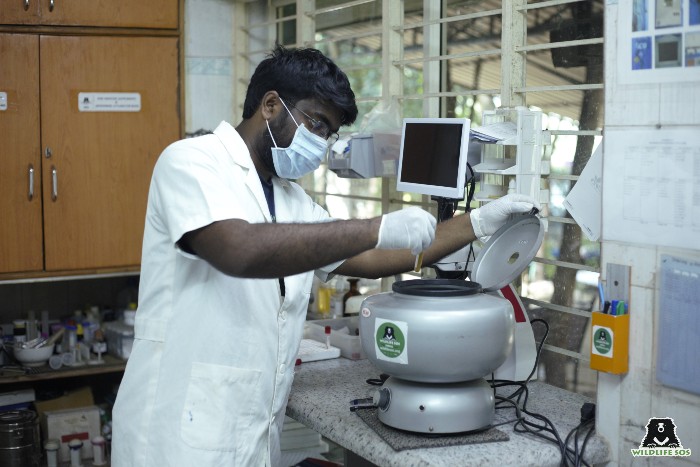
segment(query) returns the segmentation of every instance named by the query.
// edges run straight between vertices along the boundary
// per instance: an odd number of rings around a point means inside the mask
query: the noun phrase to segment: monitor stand
[[[464,266],[462,269],[455,269],[453,265],[441,268],[439,264],[432,266],[436,273],[436,278],[447,279],[458,279],[462,280],[466,279],[467,275],[466,267],[470,250],[469,246],[452,254],[444,259],[456,260],[445,263],[452,265],[463,262]],[[442,222],[451,218],[457,209],[457,205],[462,200],[433,196],[430,198],[436,201],[438,206],[437,217],[436,215],[437,222]],[[457,254],[458,258],[454,258]],[[460,258],[464,256],[463,260]]]

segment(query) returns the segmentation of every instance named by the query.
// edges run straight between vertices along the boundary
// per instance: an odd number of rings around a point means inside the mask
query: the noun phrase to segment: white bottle
[[[105,441],[104,437],[98,435],[92,438],[91,442],[93,449],[93,465],[97,466],[106,465],[105,454]]]
[[[69,441],[68,445],[70,452],[70,467],[82,467],[81,460],[81,451],[83,444],[81,440],[75,438]]]
[[[47,467],[58,467],[58,457],[59,441],[55,439],[50,439],[46,441],[44,446],[46,453]]]

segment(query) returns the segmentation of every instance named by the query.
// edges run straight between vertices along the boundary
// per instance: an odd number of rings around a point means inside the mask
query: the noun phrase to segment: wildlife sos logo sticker
[[[377,318],[375,321],[375,354],[377,359],[389,361],[396,363],[407,364],[407,354],[406,350],[408,333],[408,327],[406,322],[398,321],[393,321]]]
[[[611,328],[595,325],[592,330],[592,343],[591,352],[594,354],[609,358],[613,358],[613,344],[614,334]]]
[[[684,449],[680,440],[676,432],[676,426],[672,418],[650,418],[646,426],[646,434],[637,449],[631,449],[631,452],[634,457],[645,456],[686,457],[691,455],[691,449]]]

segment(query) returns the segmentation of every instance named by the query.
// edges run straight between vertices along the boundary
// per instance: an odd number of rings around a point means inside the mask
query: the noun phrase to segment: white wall
[[[659,316],[658,296],[660,255],[665,254],[700,262],[700,251],[696,249],[672,249],[654,245],[644,245],[609,241],[603,238],[602,251],[602,272],[604,280],[608,263],[626,265],[631,267],[629,372],[621,377],[600,373],[598,385],[598,409],[597,430],[609,440],[615,457],[615,465],[700,465],[700,396],[661,385],[656,379],[655,370],[656,365]],[[605,167],[615,158],[623,155],[605,151],[606,143],[605,132],[611,129],[629,128],[655,131],[657,126],[676,125],[697,129],[696,135],[700,139],[700,83],[692,83],[661,85],[620,84],[617,69],[617,44],[623,34],[617,6],[631,1],[606,1],[605,56],[605,127],[603,136]],[[638,447],[645,433],[645,425],[650,417],[669,417],[674,419],[683,447],[692,449],[693,453],[690,458],[633,458],[629,450]],[[619,202],[603,190],[603,210],[612,203]],[[700,356],[687,354],[689,361],[700,362]],[[604,172],[603,177],[613,177],[621,175]]]
[[[185,0],[185,84],[186,132],[190,133],[202,129],[213,130],[224,119],[235,126],[241,115],[234,114],[233,81],[234,47],[233,32],[234,2],[225,0]]]

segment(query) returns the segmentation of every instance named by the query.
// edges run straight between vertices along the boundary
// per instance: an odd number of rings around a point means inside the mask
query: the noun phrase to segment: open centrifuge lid
[[[477,256],[472,269],[471,280],[480,284],[485,292],[498,290],[510,283],[526,268],[535,256],[543,240],[544,228],[539,218],[533,214],[517,214],[491,236]]]

